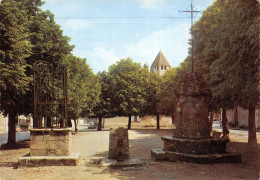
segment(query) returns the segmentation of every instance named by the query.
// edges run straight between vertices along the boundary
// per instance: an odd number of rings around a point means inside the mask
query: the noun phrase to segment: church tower
[[[168,61],[164,55],[161,50],[160,50],[154,61],[151,66],[150,71],[152,72],[156,72],[160,74],[158,75],[162,75],[169,69],[171,69],[171,66]]]

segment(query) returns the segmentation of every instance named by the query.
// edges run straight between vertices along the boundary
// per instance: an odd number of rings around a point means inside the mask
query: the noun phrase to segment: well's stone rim
[[[28,130],[33,132],[36,131],[72,131],[72,128],[40,128],[42,129],[38,128],[40,129],[34,128]]]

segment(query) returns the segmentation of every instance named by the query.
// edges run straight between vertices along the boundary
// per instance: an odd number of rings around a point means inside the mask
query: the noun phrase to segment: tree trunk
[[[158,112],[156,115],[157,127],[157,129],[160,129],[160,116]]]
[[[51,124],[51,117],[48,116],[47,119],[47,128],[51,128],[52,127]]]
[[[16,122],[15,117],[16,119],[16,114],[12,112],[10,114],[9,112],[8,125],[8,137],[7,146],[11,148],[15,146],[16,144]]]
[[[248,144],[252,145],[256,145],[257,143],[256,131],[255,116],[255,107],[250,104],[249,106],[249,110],[248,125]]]
[[[102,128],[104,128],[105,122],[105,118],[103,118],[102,124]]]
[[[174,114],[171,115],[172,125],[174,124]]]
[[[77,133],[78,132],[77,121],[78,120],[74,119],[75,129],[75,133]]]
[[[60,128],[64,128],[64,122],[63,118],[60,118]],[[41,126],[40,125],[40,127],[41,127]]]
[[[102,127],[102,117],[98,117],[98,126],[97,131],[101,131],[102,129],[101,125]]]
[[[68,119],[68,126],[71,127],[72,127],[72,124],[71,119]]]
[[[237,106],[234,110],[234,126],[237,127],[238,125],[238,110]]]
[[[210,129],[209,130],[211,135],[213,128],[213,113],[214,112],[210,111]]]
[[[128,118],[128,128],[130,131],[131,127],[131,115],[129,115]]]
[[[229,131],[227,126],[228,118],[227,120],[226,110],[224,107],[222,110],[222,128],[223,138],[229,138]]]

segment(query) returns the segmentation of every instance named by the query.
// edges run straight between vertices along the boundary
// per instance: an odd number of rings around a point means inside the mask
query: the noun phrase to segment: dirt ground
[[[247,131],[231,130],[231,141],[226,148],[231,148],[242,153],[243,162],[238,164],[228,164],[224,163],[214,164],[199,164],[180,162],[156,162],[151,160],[150,151],[154,148],[163,148],[163,143],[159,137],[172,134],[170,119],[165,119],[160,123],[164,126],[160,130],[156,130],[153,124],[154,120],[145,120],[140,123],[132,122],[132,130],[129,130],[130,158],[137,158],[144,161],[146,165],[132,169],[112,169],[105,167],[100,167],[92,163],[94,159],[107,158],[109,138],[109,128],[122,126],[126,127],[127,123],[127,118],[115,118],[105,120],[105,127],[103,131],[89,130],[84,125],[79,125],[80,132],[73,135],[72,143],[73,147],[72,152],[81,152],[81,157],[78,166],[62,166],[28,167],[18,167],[18,158],[29,153],[29,141],[19,142],[19,148],[11,150],[1,150],[0,159],[0,179],[58,179],[92,179],[98,180],[115,179],[139,179],[143,180],[148,179],[220,179],[260,179],[260,144],[253,146],[247,146]],[[260,135],[258,132],[258,141],[260,141]]]

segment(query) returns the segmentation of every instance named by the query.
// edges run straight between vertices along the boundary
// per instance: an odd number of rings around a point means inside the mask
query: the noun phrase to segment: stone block
[[[43,140],[41,141],[31,141],[30,144],[30,149],[49,149],[48,141]]]
[[[155,149],[151,150],[151,156],[153,160],[158,161],[163,161],[168,159],[168,157],[166,155],[166,151],[165,151],[161,149]]]
[[[225,153],[226,145],[229,141],[228,139],[219,139],[215,138],[203,139],[194,140],[196,139],[191,139],[175,138],[170,136],[166,136],[161,138],[164,142],[164,146],[163,150],[167,151],[183,153],[192,154],[201,154],[220,153]]]
[[[159,149],[153,149],[151,152],[151,156],[153,160],[160,161],[162,161],[167,160],[172,162],[181,161],[195,163],[205,164],[220,163],[224,162],[225,163],[241,163],[242,161],[242,157],[240,153],[234,152],[229,152],[222,154],[205,154],[201,155],[195,154],[190,154],[174,152],[166,151]]]
[[[48,150],[46,149],[30,149],[30,156],[48,156]]]
[[[35,129],[31,130],[31,142],[30,149],[31,153],[29,153],[33,156],[68,156],[71,152],[71,144],[72,138],[71,129],[67,128],[63,129]]]
[[[126,128],[120,127],[121,128],[112,129],[110,130],[109,139],[109,151],[108,158],[117,159],[128,159],[129,157],[129,146],[128,131]]]
[[[28,166],[32,167],[37,166],[73,166],[77,165],[78,161],[79,161],[80,155],[79,153],[72,153],[71,155],[67,156],[26,156],[19,158],[18,162],[18,166],[20,167],[24,166]]]

